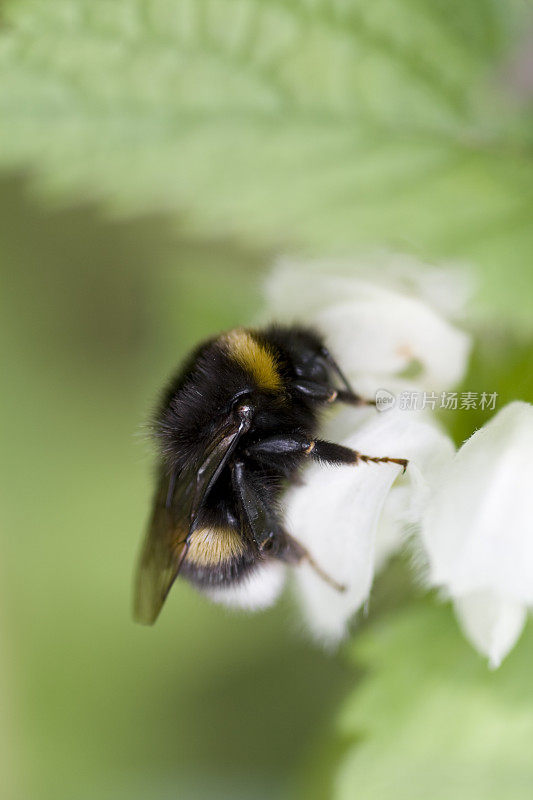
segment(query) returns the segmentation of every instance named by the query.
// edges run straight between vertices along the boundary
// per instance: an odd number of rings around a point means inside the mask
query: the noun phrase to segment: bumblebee
[[[158,452],[157,481],[151,517],[141,553],[135,584],[135,619],[149,625],[155,621],[178,573],[213,598],[222,601],[238,588],[250,597],[249,607],[254,605],[254,595],[260,596],[262,583],[269,580],[269,568],[276,560],[295,564],[306,559],[323,578],[342,592],[342,588],[284,528],[281,501],[286,486],[297,481],[302,466],[311,460],[337,465],[356,465],[362,462],[392,462],[406,468],[406,459],[365,455],[341,445],[317,438],[321,413],[326,406],[342,402],[354,405],[371,403],[357,395],[317,332],[303,327],[273,325],[261,330],[237,328],[202,343],[191,355],[164,392],[152,424]]]

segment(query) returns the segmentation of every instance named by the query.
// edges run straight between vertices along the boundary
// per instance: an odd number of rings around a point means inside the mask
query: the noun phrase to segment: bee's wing
[[[161,471],[153,504],[152,514],[141,553],[135,584],[134,615],[137,621],[146,624],[154,623],[186,556],[189,538],[199,510],[205,497],[231,455],[239,438],[250,426],[250,419],[230,419],[220,425],[209,446],[199,451],[198,456],[177,475],[167,475]]]
[[[152,624],[156,619],[172,584],[178,573],[187,549],[187,537],[186,514],[181,520],[175,509],[166,506],[166,499],[169,488],[169,476],[161,475],[153,503],[153,509],[140,556],[135,583],[134,614],[136,620],[145,624]]]

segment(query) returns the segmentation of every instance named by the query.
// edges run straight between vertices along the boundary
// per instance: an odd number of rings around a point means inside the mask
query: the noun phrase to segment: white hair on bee
[[[282,591],[286,575],[286,568],[282,563],[270,562],[258,567],[248,576],[238,583],[230,586],[209,588],[203,591],[212,601],[226,606],[232,609],[239,609],[247,611],[253,611],[265,609],[273,605]]]

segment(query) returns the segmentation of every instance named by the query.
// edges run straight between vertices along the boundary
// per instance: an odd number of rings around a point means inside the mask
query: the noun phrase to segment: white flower
[[[388,464],[363,464],[333,468],[316,464],[305,473],[305,485],[292,489],[287,499],[287,528],[309,551],[314,559],[330,577],[348,588],[341,593],[320,578],[308,563],[303,562],[296,570],[296,591],[307,625],[316,638],[327,644],[334,644],[347,633],[349,620],[364,603],[369,595],[376,567],[400,544],[403,524],[418,521],[429,487],[428,478],[441,471],[443,464],[452,458],[454,449],[449,439],[434,427],[405,412],[393,412],[377,416],[342,443],[367,454],[410,458],[409,468],[400,485],[390,491],[400,472],[398,467]]]
[[[454,599],[457,613],[465,633],[479,651],[487,655],[492,666],[498,666],[520,635],[526,616],[526,608],[533,606],[533,406],[522,402],[514,402],[504,408],[462,446],[450,465],[445,468],[438,487],[434,490],[424,517],[422,534],[429,561],[431,583],[442,588]]]
[[[436,269],[402,256],[389,256],[370,263],[372,271],[360,263],[352,262],[280,260],[267,281],[266,290],[269,309],[276,319],[310,323],[322,332],[330,349],[360,392],[370,394],[383,387],[397,391],[407,388],[419,388],[437,392],[453,387],[465,374],[470,347],[470,337],[451,324],[446,317],[460,313],[468,293],[463,273]]]

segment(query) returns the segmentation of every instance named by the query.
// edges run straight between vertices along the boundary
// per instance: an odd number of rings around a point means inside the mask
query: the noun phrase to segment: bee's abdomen
[[[209,524],[198,528],[191,534],[189,546],[182,570],[183,576],[199,586],[223,586],[233,583],[246,575],[257,561],[257,554],[236,528],[226,525]]]

